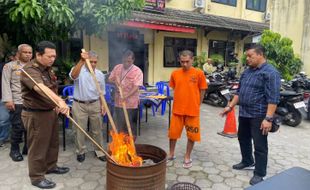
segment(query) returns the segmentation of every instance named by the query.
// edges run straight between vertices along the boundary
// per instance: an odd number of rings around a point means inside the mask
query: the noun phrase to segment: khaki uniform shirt
[[[13,101],[15,105],[16,104],[21,104],[23,103],[22,99],[21,86],[20,80],[21,70],[24,66],[26,64],[23,64],[19,61],[13,61],[8,63],[3,67],[2,78],[2,101],[4,102]]]
[[[21,77],[22,91],[23,103],[24,107],[28,108],[33,109],[47,110],[55,108],[56,106],[52,101],[47,98],[44,97],[39,94],[33,89],[35,85],[24,73]],[[57,79],[56,76],[51,67],[47,67],[42,65],[35,60],[34,60],[29,64],[27,64],[24,68],[24,69],[37,83],[41,83],[50,88],[53,92],[57,93],[57,82],[56,84]]]

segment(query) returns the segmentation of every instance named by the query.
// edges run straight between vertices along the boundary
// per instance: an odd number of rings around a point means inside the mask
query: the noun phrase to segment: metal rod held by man
[[[91,66],[89,59],[85,59],[87,68],[88,68],[95,83],[96,87],[97,91],[98,89],[100,100],[106,110],[108,117],[110,123],[111,123],[112,128],[116,134],[117,133],[118,133],[116,126],[113,120],[113,118],[110,111],[106,101],[104,97],[98,81],[96,77],[92,67]],[[84,53],[86,52],[85,49],[80,50]]]
[[[93,143],[105,154],[108,158],[117,164],[117,162],[102,148],[93,138],[89,136],[87,132],[80,126],[78,124],[69,114],[68,112],[66,115],[67,118],[71,120],[78,129]],[[61,106],[49,95],[49,94],[44,91],[38,84],[25,70],[21,69],[22,72],[37,86],[53,103],[59,107]]]
[[[128,131],[129,136],[132,138],[133,136],[130,124],[128,113],[126,108],[126,104],[124,100],[122,102],[122,106],[124,113],[126,124]],[[121,98],[123,99],[124,96],[123,95],[122,87],[120,86],[118,86]]]

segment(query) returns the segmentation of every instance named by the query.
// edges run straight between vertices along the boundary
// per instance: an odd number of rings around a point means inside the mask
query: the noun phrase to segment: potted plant
[[[224,63],[224,59],[222,55],[218,54],[214,54],[209,57],[212,59],[214,66],[218,66],[219,64],[223,64]]]
[[[193,66],[202,70],[203,70],[203,66],[207,61],[207,56],[206,52],[202,52],[201,55],[194,56],[194,59]]]

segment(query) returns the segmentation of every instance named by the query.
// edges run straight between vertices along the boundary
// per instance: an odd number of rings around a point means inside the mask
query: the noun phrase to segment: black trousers
[[[254,174],[263,177],[266,175],[267,162],[268,158],[268,146],[267,135],[263,135],[261,130],[260,129],[261,124],[264,119],[265,118],[249,118],[239,117],[238,139],[239,141],[242,157],[242,162],[246,164],[250,164],[254,163],[253,153],[252,148],[252,140],[253,138],[254,146],[255,167]]]
[[[10,119],[12,127],[11,136],[11,149],[19,150],[19,144],[23,142],[25,142],[25,147],[26,145],[27,140],[26,137],[27,137],[25,128],[24,127],[22,120],[21,121],[22,104],[15,104],[15,109],[14,111],[10,111]],[[24,135],[24,141],[23,138],[22,138]]]

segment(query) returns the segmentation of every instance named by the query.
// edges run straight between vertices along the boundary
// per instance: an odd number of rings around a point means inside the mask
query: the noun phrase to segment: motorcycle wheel
[[[226,107],[228,103],[228,101],[225,97],[221,96],[220,97],[219,96],[220,100],[218,104],[218,106],[222,107]]]
[[[300,112],[294,108],[290,108],[289,110],[289,114],[292,114],[292,118],[288,120],[284,121],[285,124],[289,126],[294,127],[298,126],[301,122],[302,120],[302,116]]]

